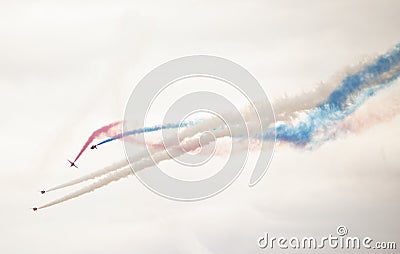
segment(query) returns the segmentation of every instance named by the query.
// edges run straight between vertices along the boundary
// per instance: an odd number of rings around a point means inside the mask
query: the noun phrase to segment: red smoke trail
[[[112,131],[112,128],[119,125],[123,123],[123,121],[117,121],[119,122],[115,122],[102,127],[93,132],[86,142],[85,143],[76,157],[74,161],[74,163],[77,161],[82,154],[93,141],[96,138],[102,135],[111,135],[113,134],[109,132]]]

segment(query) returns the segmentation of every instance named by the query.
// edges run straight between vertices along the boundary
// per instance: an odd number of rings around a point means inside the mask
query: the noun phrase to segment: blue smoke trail
[[[185,127],[192,126],[196,124],[196,123],[192,121],[187,121],[189,122],[183,122],[178,124],[174,123],[162,125],[157,125],[155,126],[142,128],[129,131],[116,135],[97,144],[95,145],[97,146],[116,140],[120,139],[127,136],[140,134],[143,133],[153,132],[158,131],[163,129],[167,129]]]
[[[347,76],[337,88],[330,94],[328,98],[313,109],[307,110],[299,116],[302,120],[295,124],[291,123],[278,123],[276,127],[276,140],[288,142],[297,146],[318,145],[329,138],[327,137],[320,139],[319,143],[315,143],[314,136],[320,132],[329,130],[333,125],[342,120],[359,108],[367,99],[373,96],[380,90],[392,84],[400,75],[400,43],[389,52],[377,58],[375,62],[366,66],[360,71],[354,74]],[[268,131],[260,137],[267,140],[273,140],[274,136],[272,131]]]

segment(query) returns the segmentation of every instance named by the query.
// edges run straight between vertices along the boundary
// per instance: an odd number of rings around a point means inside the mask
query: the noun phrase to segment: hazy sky
[[[328,80],[348,66],[385,52],[400,41],[400,1],[235,1],[95,1],[13,1],[0,3],[0,82],[2,123],[1,127],[0,228],[0,252],[5,253],[212,253],[264,253],[257,246],[257,238],[267,231],[278,236],[328,235],[335,232],[337,226],[346,224],[352,235],[369,236],[382,241],[400,241],[399,203],[400,189],[399,153],[400,117],[355,135],[348,135],[326,144],[316,151],[302,151],[287,147],[279,147],[263,180],[254,189],[246,186],[251,172],[249,167],[230,188],[213,198],[193,203],[176,202],[162,198],[149,191],[134,176],[77,199],[34,213],[28,208],[45,203],[70,191],[63,190],[42,196],[38,191],[81,175],[125,157],[121,143],[116,142],[96,151],[88,151],[80,161],[78,170],[68,168],[66,158],[73,158],[89,134],[100,126],[123,118],[124,107],[136,83],[153,68],[169,60],[187,55],[206,54],[221,56],[241,64],[255,76],[272,99],[310,89],[320,82]],[[399,81],[385,93],[399,93]]]

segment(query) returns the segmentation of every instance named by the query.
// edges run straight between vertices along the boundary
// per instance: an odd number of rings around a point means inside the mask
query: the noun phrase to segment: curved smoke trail
[[[326,97],[321,101],[316,103],[314,107],[308,108],[309,104],[298,110],[292,107],[289,111],[291,117],[287,121],[283,116],[276,126],[276,137],[278,141],[290,143],[298,147],[314,147],[334,138],[337,135],[328,135],[326,134],[342,132],[342,128],[349,130],[353,130],[347,127],[357,125],[351,125],[351,115],[362,105],[379,91],[391,85],[400,75],[400,43],[391,51],[379,57],[371,63],[366,64],[359,70],[347,76],[328,94],[324,96],[319,95],[314,97]],[[41,207],[42,208],[50,206],[79,196],[92,191],[114,181],[118,180],[131,174],[131,170],[124,167],[128,164],[126,161],[120,163],[116,166],[111,166],[81,178],[75,182],[80,182],[103,176],[100,180],[60,199]],[[229,135],[226,129],[221,129],[216,126],[215,119],[209,119],[185,129],[179,134],[190,149],[182,149],[183,151],[189,151],[196,148],[196,143],[190,138],[197,134],[206,131],[213,132],[216,139]],[[161,161],[170,159],[172,156],[164,151],[156,150],[150,153],[150,157],[146,156],[149,153],[139,153],[135,156],[134,165],[135,170],[140,170],[151,166]],[[255,136],[264,140],[273,140],[270,130],[263,133],[256,133]],[[173,156],[179,156],[183,153],[181,149],[177,149]],[[281,104],[283,108],[290,108],[291,106]],[[277,113],[284,115],[287,113],[282,111]],[[390,115],[399,114],[397,110],[396,112]],[[398,105],[392,108],[399,109]],[[345,123],[343,126],[339,123]],[[358,115],[358,119],[362,118]]]
[[[82,154],[93,141],[93,140],[102,135],[107,135],[112,128],[122,124],[124,122],[120,121],[117,121],[119,122],[115,122],[102,127],[93,132],[89,137],[74,160],[73,162],[76,162]]]

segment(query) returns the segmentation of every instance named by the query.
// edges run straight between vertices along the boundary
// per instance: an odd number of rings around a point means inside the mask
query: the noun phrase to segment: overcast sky
[[[399,201],[400,195],[399,143],[400,117],[377,125],[361,133],[346,135],[312,152],[279,146],[265,177],[254,189],[247,186],[250,173],[249,167],[232,186],[217,196],[203,201],[190,203],[171,201],[156,195],[147,189],[133,176],[76,199],[35,213],[28,208],[45,203],[70,191],[64,190],[41,196],[38,191],[81,175],[124,158],[122,143],[115,142],[96,151],[88,151],[80,161],[80,170],[68,169],[66,159],[73,158],[89,134],[98,127],[123,118],[124,107],[136,83],[153,68],[169,60],[187,55],[208,54],[224,57],[242,65],[256,77],[272,99],[309,90],[322,81],[329,80],[348,66],[385,52],[400,41],[400,4],[398,0],[388,1],[249,1],[235,0],[231,1],[99,1],[0,1],[0,104],[2,119],[1,130],[0,211],[0,252],[5,253],[215,253],[264,253],[257,246],[257,238],[266,232],[279,236],[325,236],[335,232],[337,225],[346,225],[354,236],[369,236],[382,241],[400,241]],[[399,81],[386,93],[400,93]]]

